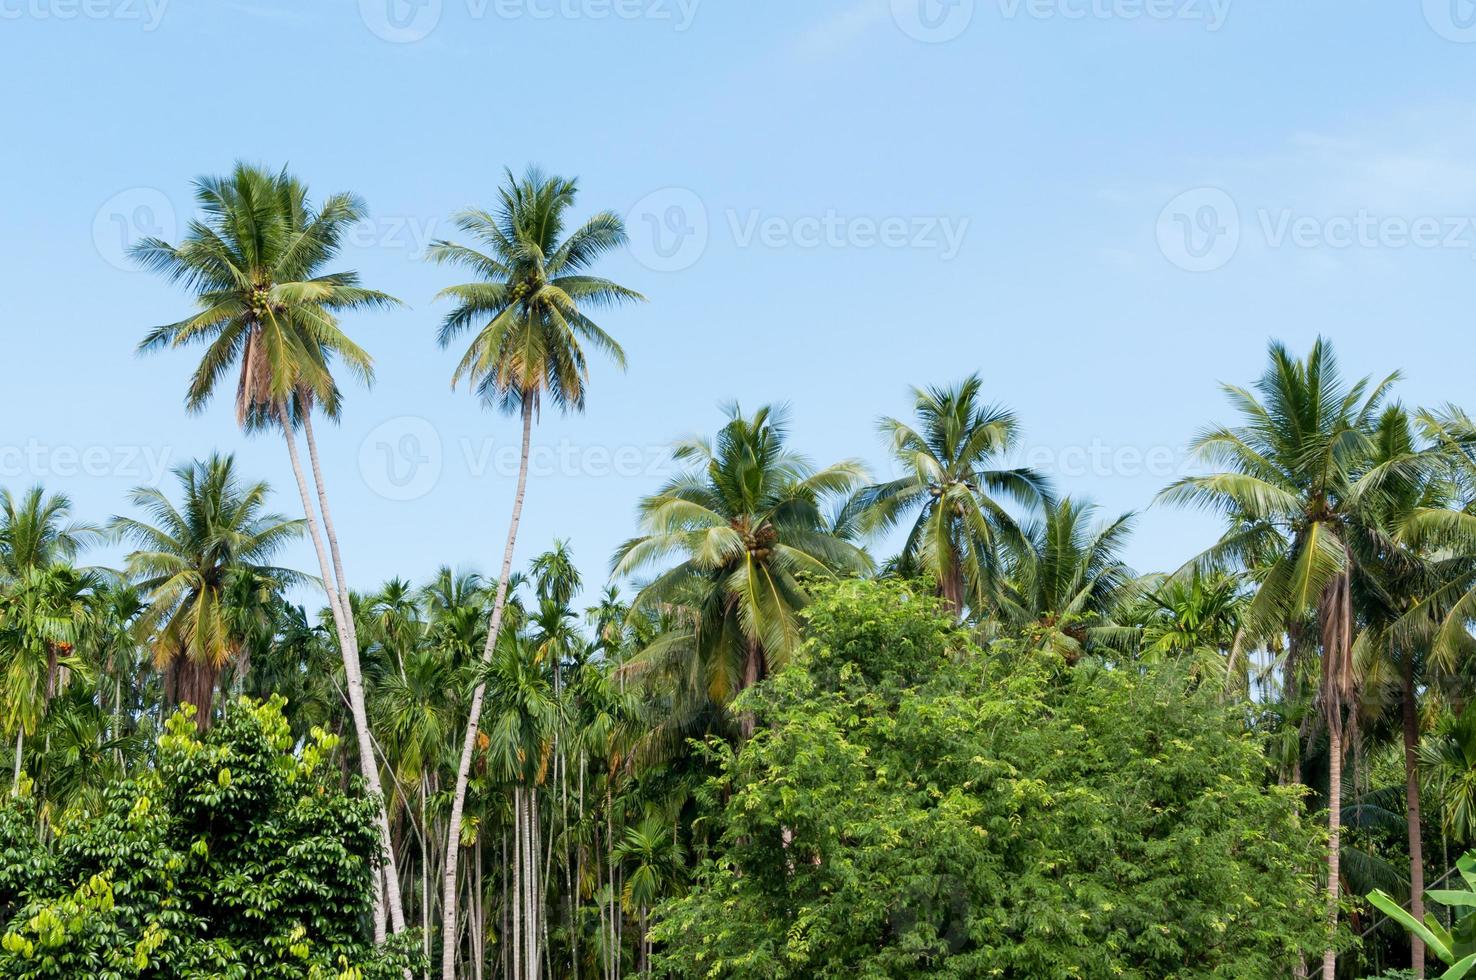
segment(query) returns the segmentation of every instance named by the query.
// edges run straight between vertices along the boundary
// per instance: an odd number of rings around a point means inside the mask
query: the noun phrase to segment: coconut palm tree
[[[611,211],[600,212],[564,236],[578,189],[575,180],[547,176],[532,168],[520,179],[508,172],[495,210],[467,209],[455,216],[456,228],[475,239],[473,246],[438,240],[428,252],[433,261],[469,269],[477,280],[447,288],[439,295],[456,303],[442,324],[437,340],[444,348],[469,329],[474,335],[452,376],[453,388],[465,379],[483,401],[522,417],[520,464],[509,527],[482,661],[490,661],[498,645],[525,493],[533,422],[546,401],[565,411],[583,411],[588,381],[587,346],[605,354],[623,368],[625,360],[622,347],[591,318],[592,311],[644,299],[639,293],[588,272],[596,261],[627,241],[622,219]],[[479,683],[473,693],[453,797],[443,884],[442,977],[454,980],[456,906],[460,824],[485,691]]]
[[[337,317],[345,312],[393,307],[398,302],[384,293],[362,287],[355,271],[324,271],[337,256],[345,233],[366,214],[363,202],[351,194],[334,194],[314,209],[305,186],[289,174],[238,163],[229,177],[204,177],[196,180],[196,200],[202,212],[177,245],[148,237],[134,245],[132,255],[145,267],[186,288],[195,298],[197,310],[185,319],[152,329],[140,345],[140,352],[202,343],[206,350],[187,387],[186,407],[202,411],[228,373],[236,376],[235,410],[238,424],[247,429],[274,428],[282,433],[297,483],[344,661],[347,694],[354,723],[361,770],[372,796],[383,795],[368,721],[348,586],[324,486],[312,424],[315,409],[334,419],[341,411],[341,393],[332,372],[335,358],[366,383],[373,378],[372,358],[343,332]],[[387,819],[380,815],[386,890],[376,907],[387,913],[394,932],[405,928]],[[293,434],[300,425],[305,436],[316,494],[309,489]],[[376,915],[376,936],[382,935],[381,915]]]
[[[242,482],[231,456],[217,456],[176,468],[181,500],[175,505],[159,488],[141,487],[133,491],[132,502],[144,512],[142,518],[115,517],[112,531],[135,547],[126,558],[127,573],[149,602],[139,627],[151,638],[155,667],[165,673],[166,700],[196,705],[199,729],[207,728],[221,674],[240,653],[247,639],[239,618],[243,601],[263,607],[279,597],[281,590],[308,581],[300,573],[269,564],[270,558],[301,535],[305,522],[266,511],[269,488],[265,482]]]
[[[1046,504],[1044,514],[1007,541],[1002,560],[1002,573],[993,612],[1000,622],[1021,631],[1036,631],[1043,641],[1074,661],[1084,653],[1092,630],[1107,626],[1116,606],[1131,595],[1135,575],[1121,558],[1121,551],[1132,529],[1134,517],[1128,513],[1102,525],[1092,524],[1096,506],[1064,497]]]
[[[1021,434],[1017,418],[1006,409],[981,403],[982,381],[976,373],[953,387],[913,388],[915,425],[887,416],[878,423],[902,477],[862,489],[850,507],[863,531],[886,532],[911,517],[912,523],[897,563],[903,571],[931,575],[939,592],[956,615],[987,601],[996,584],[1000,543],[1018,536],[1017,522],[1004,505],[1006,500],[1033,509],[1051,500],[1047,478],[1028,467],[1002,468],[999,460],[1017,446]]]
[[[1411,909],[1423,918],[1424,859],[1418,755],[1420,732],[1418,718],[1420,689],[1450,672],[1427,653],[1434,624],[1424,600],[1442,586],[1441,562],[1409,533],[1415,516],[1453,505],[1456,486],[1449,478],[1451,458],[1446,445],[1436,441],[1424,445],[1416,433],[1417,420],[1397,403],[1383,411],[1374,434],[1369,467],[1376,471],[1388,464],[1393,467],[1366,503],[1350,537],[1356,560],[1352,582],[1354,599],[1363,623],[1354,644],[1354,658],[1361,682],[1364,707],[1386,708],[1397,717],[1402,735]],[[1412,934],[1412,971],[1417,978],[1424,975],[1425,948],[1420,937]]]
[[[629,663],[633,672],[667,672],[679,677],[694,710],[708,703],[720,707],[785,663],[800,642],[800,610],[808,601],[802,578],[808,575],[828,578],[871,571],[872,561],[860,547],[834,535],[823,509],[828,503],[843,500],[866,480],[862,464],[849,460],[820,469],[786,446],[787,426],[783,410],[765,407],[746,417],[735,403],[727,408],[728,422],[714,440],[693,439],[678,444],[673,459],[691,467],[638,505],[643,535],[623,544],[614,558],[613,575],[625,577],[676,559],[641,590],[631,605],[630,616],[637,617],[669,608],[681,610],[679,627],[663,634]],[[739,723],[744,738],[753,732],[753,716],[745,714]]]
[[[1183,478],[1161,493],[1162,500],[1197,505],[1223,514],[1231,529],[1191,564],[1200,567],[1239,567],[1253,573],[1257,585],[1241,621],[1249,643],[1291,633],[1289,657],[1303,655],[1295,626],[1314,614],[1322,653],[1319,701],[1329,740],[1329,833],[1327,883],[1329,930],[1335,929],[1339,894],[1339,844],[1346,710],[1353,700],[1355,615],[1353,591],[1361,537],[1376,521],[1370,509],[1387,482],[1413,465],[1414,455],[1379,460],[1375,438],[1385,399],[1398,374],[1376,383],[1366,378],[1348,384],[1341,378],[1331,346],[1320,338],[1304,360],[1295,357],[1280,343],[1270,344],[1270,364],[1251,390],[1228,384],[1223,388],[1242,417],[1237,427],[1211,427],[1196,439],[1193,449],[1216,472]],[[1333,980],[1337,954],[1330,944],[1324,955],[1325,980]]]

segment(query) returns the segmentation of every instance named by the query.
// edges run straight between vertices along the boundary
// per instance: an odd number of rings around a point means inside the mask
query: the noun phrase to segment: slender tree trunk
[[[1323,653],[1322,676],[1323,709],[1329,735],[1329,827],[1327,881],[1328,944],[1323,957],[1324,980],[1335,980],[1336,950],[1333,943],[1339,916],[1341,807],[1344,733],[1344,706],[1352,702],[1353,683],[1351,581],[1346,570],[1327,585],[1319,599],[1319,614]],[[1345,555],[1345,568],[1352,568],[1352,555]]]
[[[455,980],[456,868],[459,857],[460,826],[485,693],[485,685],[479,682],[474,690],[458,768],[449,824],[445,868],[443,872],[443,927],[442,980]],[[489,662],[495,651],[503,621],[517,534],[526,491],[533,417],[533,403],[525,397],[522,407],[522,436],[519,472],[510,522],[488,635],[482,656],[482,664]]]
[[[422,949],[426,964],[423,975],[428,980],[429,976],[430,948],[430,878],[429,827],[426,808],[427,784],[425,773],[422,772],[420,782],[420,820],[421,824],[420,843],[421,866],[420,871],[420,915],[422,932]]]
[[[19,780],[21,775],[24,744],[24,729],[18,724],[15,748],[15,755],[13,772],[12,795],[19,796]]]
[[[311,420],[311,406],[306,404],[302,415],[305,440],[324,531],[330,552],[343,623],[357,669],[359,648],[349,589],[326,492],[317,445]],[[389,837],[388,812],[389,800],[381,796],[377,765],[372,749],[372,737],[365,712],[364,726],[365,740],[371,744],[366,767],[366,778],[372,793],[381,797],[378,818],[381,833],[385,839],[383,852],[386,887],[385,896],[391,931],[396,934],[404,931],[405,925],[400,884],[395,852]],[[360,701],[364,697],[360,684]]]
[[[290,419],[284,407],[278,406],[277,413],[305,512],[305,518],[318,560],[321,575],[338,636],[345,669],[345,679],[360,759],[361,770],[368,790],[374,800],[384,868],[375,876],[376,942],[383,942],[382,910],[389,900],[391,915],[399,914],[399,929],[403,930],[403,914],[399,907],[396,885],[393,898],[386,895],[385,881],[397,879],[384,799],[367,718],[363,682],[357,647],[353,644],[345,613],[347,597],[339,595],[307,482],[298,453]]]
[[[1403,661],[1402,681],[1403,685],[1402,716],[1406,781],[1407,827],[1410,858],[1410,879],[1411,913],[1417,921],[1424,922],[1423,881],[1423,856],[1421,826],[1421,806],[1416,754],[1419,735],[1416,713],[1417,707],[1412,652],[1406,651]],[[1419,937],[1411,933],[1411,969],[1416,980],[1423,980],[1425,973],[1425,945]]]
[[[513,976],[518,980],[523,980],[525,975],[522,967],[523,935],[522,915],[523,907],[523,864],[521,788],[515,785],[513,803],[513,901],[511,945],[512,953]]]
[[[1339,894],[1341,808],[1340,804],[1342,776],[1342,734],[1340,725],[1330,725],[1329,731],[1329,828],[1327,882],[1328,924],[1330,937],[1337,927]],[[1323,980],[1336,980],[1336,951],[1330,943],[1323,956]]]

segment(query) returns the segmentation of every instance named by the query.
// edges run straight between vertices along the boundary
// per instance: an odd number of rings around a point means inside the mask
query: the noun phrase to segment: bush
[[[811,640],[792,666],[744,698],[763,725],[741,750],[709,745],[723,775],[704,794],[719,842],[688,893],[657,910],[658,970],[672,977],[795,978],[977,977],[1050,978],[1268,977],[1287,973],[1299,950],[1315,957],[1325,938],[1317,881],[1320,835],[1300,818],[1298,791],[1267,785],[1265,758],[1239,716],[1173,666],[1142,672],[1067,665],[1058,657],[1006,642],[986,653],[962,643],[930,602],[893,583],[849,583],[822,590],[808,613]]]
[[[414,937],[402,937],[391,947],[376,949],[369,940],[376,834],[370,800],[339,790],[339,771],[326,762],[337,740],[319,731],[296,752],[279,698],[264,704],[241,700],[202,738],[186,710],[172,717],[158,743],[156,767],[136,779],[111,786],[99,806],[63,816],[47,844],[38,841],[35,804],[26,792],[0,803],[0,976],[19,978],[336,978],[366,980],[397,978],[413,964],[408,952]]]

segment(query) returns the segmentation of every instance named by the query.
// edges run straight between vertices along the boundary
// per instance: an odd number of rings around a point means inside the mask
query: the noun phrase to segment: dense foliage
[[[1269,977],[1286,964],[1288,952],[1321,950],[1314,836],[1303,823],[1296,790],[1264,785],[1262,750],[1238,713],[1189,679],[1182,667],[1069,669],[1058,654],[1006,640],[980,651],[941,619],[934,604],[903,586],[856,583],[831,590],[810,608],[810,640],[798,661],[749,699],[762,727],[741,749],[714,746],[722,768],[706,791],[716,842],[687,896],[668,901],[657,910],[658,964],[672,977]]]
[[[197,737],[189,708],[172,715],[158,741],[153,766],[133,778],[107,786],[95,804],[69,811],[39,839],[35,829],[37,800],[27,785],[0,804],[0,849],[6,861],[0,883],[0,975],[17,978],[384,978],[399,977],[413,962],[405,950],[377,949],[366,940],[377,842],[371,800],[340,788],[338,771],[328,760],[338,739],[318,730],[297,751],[279,702],[234,701],[204,738]]]

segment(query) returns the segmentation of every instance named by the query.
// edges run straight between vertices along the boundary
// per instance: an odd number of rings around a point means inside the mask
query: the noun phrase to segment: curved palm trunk
[[[474,689],[460,757],[449,822],[442,888],[443,899],[442,920],[442,980],[455,980],[457,893],[456,884],[460,844],[460,832],[469,775],[485,693],[485,684],[478,683]],[[488,635],[481,660],[483,664],[490,661],[495,651],[503,621],[516,541],[526,490],[534,406],[525,396],[522,406],[522,434],[520,462],[515,495]]]
[[[1421,829],[1421,805],[1416,753],[1419,735],[1416,714],[1416,696],[1411,653],[1406,651],[1403,661],[1402,680],[1403,684],[1402,715],[1406,782],[1407,828],[1410,857],[1410,880],[1411,912],[1417,921],[1424,922],[1423,885],[1423,859]],[[1423,980],[1425,973],[1425,945],[1419,937],[1411,933],[1411,971],[1416,980]]]
[[[312,426],[310,405],[303,413],[304,434],[325,535],[327,539],[345,632],[357,667],[358,653],[357,631],[349,598],[349,590],[336,534],[330,511],[315,438]],[[391,932],[397,934],[404,931],[405,924],[398,869],[388,822],[388,799],[381,795],[377,764],[371,751],[365,769],[373,772],[373,779],[365,772],[372,792],[381,798],[377,813],[379,832],[384,840],[382,872],[385,880],[384,892]],[[365,711],[364,732],[372,751],[372,738]]]
[[[284,409],[279,406],[277,413],[305,512],[305,518],[316,553],[325,590],[338,635],[345,671],[345,678],[360,759],[361,771],[369,791],[376,799],[376,823],[379,831],[385,874],[375,875],[376,942],[383,942],[381,911],[386,899],[385,881],[392,876],[397,882],[397,876],[392,870],[395,866],[384,801],[367,718],[363,682],[357,648],[345,625],[345,598],[339,595],[297,448],[290,421]],[[398,929],[403,930],[403,914],[401,910]],[[398,893],[396,888],[393,907],[398,908]]]

